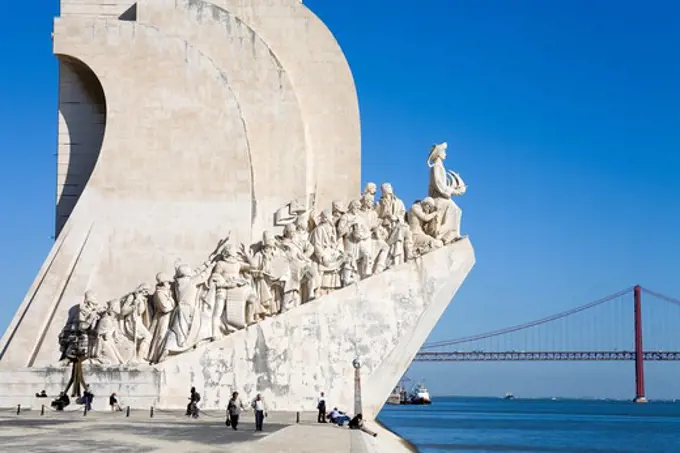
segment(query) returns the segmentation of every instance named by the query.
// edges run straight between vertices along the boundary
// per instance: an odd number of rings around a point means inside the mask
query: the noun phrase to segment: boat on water
[[[404,384],[412,380],[407,377],[402,377],[397,385],[393,390],[385,404],[398,405],[409,404],[409,395]]]
[[[513,394],[507,391],[503,399],[506,400],[511,400],[515,398]]]
[[[404,397],[404,393],[405,391],[401,385],[402,384],[398,384],[393,390],[386,402],[386,404],[399,405],[403,403]]]
[[[408,396],[408,404],[422,405],[431,404],[431,398],[428,389],[421,383],[413,387],[413,388]]]

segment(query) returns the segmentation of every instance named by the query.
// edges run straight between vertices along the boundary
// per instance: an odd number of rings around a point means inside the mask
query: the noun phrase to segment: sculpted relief
[[[63,361],[86,360],[91,363],[113,366],[147,363],[153,364],[287,311],[334,291],[351,285],[460,239],[461,211],[451,197],[464,195],[467,187],[457,173],[445,170],[447,143],[440,143],[431,148],[427,162],[430,169],[428,196],[407,208],[388,182],[383,184],[368,183],[360,197],[347,203],[337,201],[317,214],[292,202],[286,213],[277,213],[276,223],[284,227],[280,237],[269,230],[263,232],[261,241],[251,246],[234,244],[228,236],[220,242],[205,262],[194,268],[182,262],[175,263],[174,275],[157,273],[154,285],[144,284],[120,298],[101,303],[92,291],[87,291],[82,302],[72,310],[59,338]]]

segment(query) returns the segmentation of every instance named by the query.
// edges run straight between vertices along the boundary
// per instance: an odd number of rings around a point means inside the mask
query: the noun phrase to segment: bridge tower
[[[635,340],[635,365],[636,395],[634,401],[638,403],[645,403],[648,401],[645,396],[644,371],[643,341],[642,326],[641,295],[641,286],[637,284],[634,288],[634,318]]]

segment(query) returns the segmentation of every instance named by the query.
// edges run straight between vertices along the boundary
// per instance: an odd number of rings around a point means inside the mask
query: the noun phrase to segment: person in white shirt
[[[330,422],[332,423],[336,423],[336,419],[341,415],[337,408],[334,408],[329,415]]]
[[[266,416],[266,407],[263,399],[259,393],[258,393],[252,403],[252,406],[255,412],[255,419],[256,431],[263,431],[263,423]]]
[[[318,413],[318,423],[326,423],[326,402],[324,392],[320,392],[320,398],[319,396],[317,405]]]

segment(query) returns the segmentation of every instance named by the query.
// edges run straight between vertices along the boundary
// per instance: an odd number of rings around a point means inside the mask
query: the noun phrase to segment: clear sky
[[[473,334],[545,316],[592,300],[637,283],[666,294],[680,296],[678,272],[680,221],[680,94],[680,2],[652,1],[429,0],[421,6],[401,0],[306,0],[306,4],[326,22],[345,51],[354,74],[361,107],[364,181],[390,181],[407,204],[424,195],[427,188],[426,152],[433,142],[449,141],[448,167],[459,172],[470,188],[458,202],[463,209],[463,228],[476,247],[477,265],[429,339],[438,340]],[[0,310],[0,329],[5,329],[51,246],[54,227],[57,65],[51,53],[51,20],[58,12],[57,1],[35,0],[26,15],[26,4],[10,1],[2,8],[9,19],[0,28],[0,48],[4,57],[0,74],[0,207],[4,215],[0,227],[0,272],[4,282]],[[543,395],[632,397],[633,364],[565,363],[551,364],[416,364],[408,375],[424,379],[434,393],[497,395],[507,391],[529,396]],[[648,365],[648,396],[680,398],[679,366],[661,363]]]

